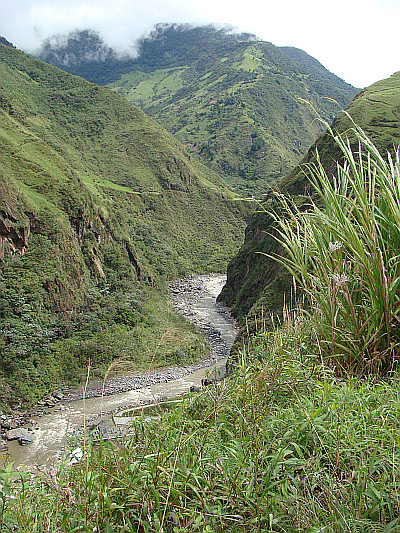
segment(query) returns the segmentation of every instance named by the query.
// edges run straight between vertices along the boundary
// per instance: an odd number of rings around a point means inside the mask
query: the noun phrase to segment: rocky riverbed
[[[197,327],[210,343],[211,349],[210,357],[187,366],[176,367],[174,366],[148,371],[144,373],[138,373],[108,378],[103,388],[103,381],[92,381],[86,389],[85,398],[98,397],[102,395],[108,396],[128,391],[150,386],[156,383],[162,383],[181,378],[202,368],[208,367],[217,361],[228,356],[231,347],[222,336],[221,331],[209,322],[209,317],[203,315],[196,310],[196,306],[205,294],[212,294],[207,288],[207,284],[214,283],[219,287],[226,276],[220,275],[206,275],[202,276],[194,276],[176,281],[170,285],[171,301],[178,311]],[[83,389],[64,388],[62,391],[58,391],[48,398],[42,401],[40,407],[54,407],[62,399],[65,403],[83,398]],[[219,304],[215,304],[220,314],[231,320],[225,308]]]
[[[101,408],[103,413],[115,409],[118,405],[118,398],[131,391],[146,391],[164,382],[169,391],[174,389],[174,383],[179,383],[176,388],[179,395],[182,379],[188,376],[199,374],[200,370],[208,367],[227,356],[233,343],[236,332],[232,321],[224,308],[214,302],[222,287],[225,279],[224,275],[207,275],[203,276],[195,276],[174,282],[170,287],[171,301],[176,308],[204,334],[211,346],[211,357],[190,365],[181,367],[170,367],[147,372],[109,378],[103,388],[103,382],[99,381],[90,383],[86,390],[85,398],[87,403],[92,400],[93,418],[99,410],[100,401],[94,400],[100,396],[104,395]],[[7,436],[5,432],[24,426],[26,430],[32,433],[40,433],[40,426],[44,425],[36,420],[43,417],[43,421],[56,416],[61,419],[64,415],[70,417],[70,412],[74,405],[82,399],[82,389],[64,388],[43,400],[29,413],[15,413],[10,417],[0,416],[3,437]],[[151,395],[147,401],[144,394],[143,399],[133,401],[140,404],[151,400]],[[0,451],[5,451],[6,442],[3,440],[0,447]],[[109,410],[106,405],[112,406]]]

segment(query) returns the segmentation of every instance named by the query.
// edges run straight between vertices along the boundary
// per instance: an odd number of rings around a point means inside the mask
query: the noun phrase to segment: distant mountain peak
[[[220,24],[215,24],[199,25],[187,23],[159,23],[154,26],[154,30],[148,36],[141,39],[144,40],[161,39],[168,35],[187,32],[199,34],[199,33],[207,35],[213,34],[237,40],[248,42],[262,40],[255,35],[247,32],[240,32],[235,26],[228,24],[218,25]]]
[[[98,32],[94,30],[87,29],[74,31],[67,34],[60,34],[54,35],[45,40],[42,46],[39,54],[41,59],[56,66],[69,66],[84,62],[104,62],[112,59],[116,59],[117,55],[113,49],[108,47]]]
[[[6,46],[9,46],[15,48],[15,46],[5,38],[1,36],[0,37],[0,44],[2,44]]]

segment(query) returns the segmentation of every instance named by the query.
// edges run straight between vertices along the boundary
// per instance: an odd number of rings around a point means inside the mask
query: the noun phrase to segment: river
[[[210,366],[210,360],[179,369],[167,369],[164,373],[160,372],[151,373],[153,380],[165,380],[142,388],[100,397],[95,397],[64,402],[39,419],[33,426],[33,442],[26,446],[19,445],[17,441],[10,441],[8,453],[15,467],[28,467],[34,464],[43,465],[65,457],[68,451],[67,447],[71,434],[86,424],[105,413],[116,412],[125,408],[177,397],[188,392],[192,386],[199,386],[201,382],[212,370],[214,365]],[[208,337],[213,348],[213,363],[219,368],[224,367],[227,356],[236,336],[236,330],[232,321],[226,312],[215,302],[226,280],[225,275],[206,275],[188,278],[174,284],[171,289],[173,304]],[[173,379],[175,375],[182,375],[177,379]]]

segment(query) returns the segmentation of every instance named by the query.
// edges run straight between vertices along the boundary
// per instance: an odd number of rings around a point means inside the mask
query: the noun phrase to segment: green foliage
[[[55,37],[45,42],[39,54],[40,59],[97,83],[108,85],[144,110],[182,141],[190,152],[219,173],[241,194],[264,193],[265,187],[289,171],[322,131],[317,123],[313,123],[311,114],[299,104],[299,98],[310,99],[325,119],[330,121],[336,113],[335,106],[324,96],[336,99],[344,107],[357,91],[326,69],[316,60],[300,50],[289,48],[280,48],[260,40],[253,35],[233,33],[230,28],[217,28],[211,25],[198,27],[175,24],[159,24],[150,35],[137,43],[138,58],[119,57],[101,41],[98,34],[86,30]],[[251,142],[250,134],[255,129],[260,130],[265,141],[264,151]]]
[[[17,500],[8,499],[4,508],[4,519],[9,527],[25,532],[44,528],[66,532],[79,531],[128,531],[180,533],[184,531],[281,532],[294,533],[324,531],[329,533],[356,532],[394,532],[398,530],[400,480],[397,442],[400,436],[398,420],[399,394],[399,377],[395,373],[390,381],[334,380],[315,349],[316,339],[310,324],[299,315],[272,333],[259,333],[251,339],[251,351],[242,355],[238,369],[230,379],[187,399],[175,409],[160,413],[162,419],[149,421],[146,414],[132,420],[133,434],[114,443],[86,444],[83,461],[73,467],[61,466],[56,473],[43,473],[30,479],[30,491],[26,490],[27,479],[11,480],[10,492]]]
[[[385,159],[360,127],[354,124],[352,133],[359,142],[359,151],[354,153],[348,140],[329,130],[342,154],[344,162],[337,165],[335,177],[328,176],[317,153],[317,163],[309,168],[310,178],[316,198],[312,197],[306,210],[283,200],[285,216],[276,216],[278,239],[287,255],[277,260],[283,263],[304,290],[314,316],[323,351],[339,373],[363,373],[389,371],[397,360],[400,338],[398,329],[400,268],[399,261],[400,236],[399,232],[400,178],[400,164],[399,155]]]
[[[255,331],[256,321],[263,315],[280,314],[285,300],[289,302],[292,284],[291,277],[272,256],[282,254],[282,248],[275,239],[276,229],[271,213],[280,209],[279,201],[270,188],[246,230],[245,240],[240,250],[228,267],[228,280],[220,298],[244,324],[247,315],[247,325],[251,331]],[[346,110],[352,118],[365,132],[382,154],[388,151],[393,154],[393,147],[399,145],[400,137],[399,119],[400,99],[400,72],[389,78],[378,82],[360,92]],[[311,189],[306,165],[316,163],[316,150],[327,175],[336,174],[336,162],[341,161],[342,153],[331,135],[325,134],[315,143],[301,163],[291,172],[278,181],[273,189],[291,198],[299,209],[309,202]],[[339,133],[350,131],[352,124],[346,113],[341,113],[332,124],[332,129]],[[350,134],[350,141],[355,154],[359,150],[356,138]],[[246,326],[238,338],[239,342],[246,337]],[[256,254],[260,252],[267,255]]]
[[[320,125],[312,120],[311,113],[299,102],[300,97],[310,99],[325,119],[331,120],[336,112],[334,104],[323,96],[336,99],[344,107],[357,91],[326,70],[317,61],[303,53],[305,57],[293,58],[278,47],[247,36],[229,34],[211,27],[193,28],[175,25],[158,27],[151,37],[142,41],[139,48],[139,56],[131,70],[108,85],[147,112],[185,144],[189,152],[223,175],[227,182],[242,194],[263,193],[268,186],[290,170],[322,131]],[[260,136],[254,141],[254,130]]]
[[[75,77],[68,76],[18,52],[2,47],[1,74],[5,84],[7,100],[13,103],[17,100],[23,113],[24,125],[30,127],[30,132],[25,131],[8,116],[4,116],[7,135],[3,136],[4,147],[19,154],[21,161],[30,172],[36,171],[34,176],[30,176],[28,185],[40,193],[49,181],[55,185],[45,194],[62,195],[66,179],[65,173],[69,171],[68,181],[84,194],[88,190],[79,186],[79,180],[67,166],[72,165],[73,169],[90,188],[91,193],[97,195],[96,203],[111,191],[131,192],[134,203],[140,203],[142,192],[151,195],[153,202],[159,209],[166,199],[156,197],[170,190],[199,194],[215,189],[228,197],[232,196],[220,178],[200,165],[192,162],[179,144],[161,128],[139,111],[105,89],[97,87]],[[45,138],[47,144],[62,155],[64,161],[56,158],[40,137]]]
[[[319,78],[327,81],[343,89],[348,89],[349,85],[343,80],[342,80],[329,71],[318,61],[314,58],[310,56],[302,50],[298,49],[294,47],[289,47],[285,46],[279,48],[298,63],[300,64],[310,72]]]
[[[116,248],[114,255],[108,252],[104,262],[107,281],[100,281],[89,289],[79,313],[74,313],[70,316],[54,315],[46,311],[45,306],[48,296],[43,288],[41,276],[33,277],[29,268],[15,271],[15,262],[8,261],[2,271],[1,284],[1,313],[0,324],[2,357],[0,367],[0,374],[9,388],[7,394],[1,392],[3,407],[32,404],[61,383],[77,384],[85,379],[88,364],[93,368],[93,377],[102,377],[114,360],[124,359],[128,370],[146,370],[152,367],[180,364],[184,365],[208,355],[208,346],[193,328],[168,305],[166,291],[134,280],[129,263],[123,261]],[[165,332],[170,330],[175,332],[174,339],[157,349],[157,345]]]

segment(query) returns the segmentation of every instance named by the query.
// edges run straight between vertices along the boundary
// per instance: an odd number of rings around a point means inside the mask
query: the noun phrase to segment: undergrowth
[[[150,422],[143,417],[134,421],[134,435],[115,442],[88,445],[83,461],[73,467],[62,465],[52,470],[41,470],[34,475],[16,472],[13,482],[8,472],[2,472],[2,531],[172,532],[309,532],[394,532],[399,530],[400,497],[398,448],[400,435],[398,412],[400,405],[399,381],[397,373],[389,381],[353,378],[338,381],[324,364],[318,349],[319,342],[308,323],[301,318],[272,333],[261,333],[253,337],[251,353],[243,353],[238,369],[229,379],[188,398],[175,410],[165,413],[160,420]]]

